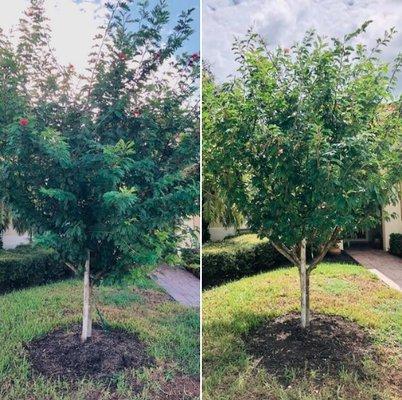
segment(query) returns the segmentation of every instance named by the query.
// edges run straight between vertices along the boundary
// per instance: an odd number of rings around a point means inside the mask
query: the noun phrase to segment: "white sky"
[[[267,40],[271,45],[289,47],[296,41],[301,39],[306,30],[314,28],[322,35],[331,36],[341,36],[352,31],[366,20],[372,19],[373,21],[365,35],[361,37],[362,41],[371,46],[375,44],[375,39],[383,34],[385,30],[395,26],[399,32],[390,46],[385,50],[384,57],[388,60],[393,59],[402,48],[402,0],[203,0],[203,58],[209,62],[218,80],[223,80],[229,75],[235,72],[236,66],[230,49],[235,36],[243,36],[251,26]],[[398,86],[398,92],[402,93],[402,78]]]
[[[105,9],[100,5],[104,3],[97,0],[83,0],[78,3],[72,0],[45,0],[45,3],[47,15],[50,19],[50,23],[53,33],[53,38],[52,45],[55,49],[59,61],[65,65],[72,63],[78,72],[83,72],[86,66],[86,62],[93,43],[92,40],[97,31],[97,27],[101,24]],[[23,12],[29,4],[29,0],[13,0],[2,6],[0,10],[0,26],[6,31],[16,25]]]

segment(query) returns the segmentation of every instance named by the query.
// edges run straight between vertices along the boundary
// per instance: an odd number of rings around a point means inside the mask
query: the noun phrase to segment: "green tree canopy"
[[[289,49],[279,48],[271,50],[259,36],[250,31],[246,39],[237,41],[233,47],[239,63],[238,77],[214,90],[204,100],[205,114],[213,116],[205,135],[203,154],[213,154],[211,165],[215,171],[217,184],[226,197],[247,219],[250,229],[263,237],[268,237],[276,248],[301,270],[302,290],[303,325],[308,325],[308,275],[322,259],[331,245],[351,231],[375,225],[381,216],[381,207],[396,200],[395,184],[401,179],[402,143],[400,100],[396,100],[392,93],[402,61],[400,54],[392,66],[380,59],[381,48],[391,40],[395,30],[391,28],[372,50],[356,42],[357,37],[367,29],[368,23],[342,39],[325,39],[312,31],[307,33],[302,42],[296,44]],[[313,259],[306,265],[306,246],[312,249]],[[217,92],[220,101],[211,100]]]
[[[90,73],[79,80],[73,66],[64,67],[57,64],[48,45],[49,32],[44,15],[43,1],[33,0],[20,24],[20,40],[13,52],[21,78],[18,82],[18,95],[26,101],[27,107],[6,119],[1,131],[1,187],[5,188],[6,202],[38,232],[37,240],[54,248],[76,273],[91,270],[91,277],[96,280],[109,275],[119,275],[136,265],[158,263],[175,255],[177,242],[176,229],[187,216],[198,213],[198,155],[199,141],[197,103],[196,97],[199,55],[179,54],[182,45],[191,33],[191,10],[182,12],[176,26],[166,39],[160,35],[169,18],[166,2],[160,1],[151,9],[145,1],[138,4],[134,18],[132,1],[119,1],[107,5],[110,14],[95,41],[94,50],[90,57]],[[73,90],[78,83],[81,90]]]

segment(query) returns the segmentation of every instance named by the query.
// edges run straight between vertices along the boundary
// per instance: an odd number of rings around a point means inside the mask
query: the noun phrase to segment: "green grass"
[[[258,239],[257,234],[242,234],[234,237],[227,238],[219,242],[211,242],[207,244],[203,245],[203,254],[214,254],[218,253],[227,252],[232,253],[241,250],[253,249],[257,245],[263,243],[267,243],[269,239]]]
[[[313,311],[343,316],[359,324],[373,336],[380,359],[378,362],[368,359],[365,366],[367,376],[363,379],[350,372],[344,371],[337,376],[325,376],[323,384],[319,384],[310,376],[293,382],[287,387],[283,386],[245,351],[244,335],[264,321],[299,309],[299,284],[297,268],[283,268],[243,279],[203,292],[203,396],[205,400],[253,399],[292,400],[396,400],[402,398],[402,389],[400,385],[402,374],[402,294],[387,287],[374,276],[360,266],[344,264],[322,264],[312,273],[311,292],[311,304]]]
[[[15,292],[0,297],[0,400],[28,400],[95,399],[103,400],[131,399],[152,400],[156,392],[167,382],[180,375],[199,376],[199,319],[197,310],[188,309],[168,299],[146,275],[146,271],[135,271],[129,280],[130,286],[118,285],[100,287],[97,291],[97,304],[108,324],[114,327],[136,332],[147,345],[149,354],[156,358],[156,363],[154,367],[138,371],[126,371],[117,375],[115,379],[117,390],[105,384],[89,380],[72,383],[61,381],[52,381],[33,375],[24,348],[24,344],[53,330],[71,324],[81,322],[81,313],[82,283],[76,280],[62,282]],[[134,394],[130,384],[134,379],[143,383],[144,387],[142,393]]]

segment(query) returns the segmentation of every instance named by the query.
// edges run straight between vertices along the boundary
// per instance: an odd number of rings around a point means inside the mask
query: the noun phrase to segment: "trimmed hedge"
[[[401,257],[402,257],[402,234],[396,233],[392,233],[390,236],[390,247],[389,252],[394,255]]]
[[[57,260],[56,254],[53,250],[42,248],[34,248],[29,245],[24,245],[12,250],[0,250],[0,292],[4,293],[14,289],[18,289],[31,286],[43,284],[71,277],[71,273],[69,269],[64,266],[64,264]]]
[[[281,265],[288,264],[288,261],[279,253],[272,246],[267,239],[261,240],[254,234],[244,234],[238,236],[226,239],[220,242],[210,243],[203,247],[202,264],[203,288],[207,288],[218,285],[263,271],[268,270]]]
[[[197,248],[182,248],[181,251],[181,256],[183,263],[183,267],[197,277],[200,278],[200,250]]]

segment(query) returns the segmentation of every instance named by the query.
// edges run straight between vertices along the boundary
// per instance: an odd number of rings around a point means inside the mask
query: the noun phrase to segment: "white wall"
[[[401,220],[402,206],[401,201],[399,201],[394,205],[388,205],[385,209],[389,214],[394,213],[398,215],[396,219],[391,218],[388,222],[383,218],[382,224],[383,236],[383,247],[385,251],[389,251],[389,241],[391,233],[402,233],[402,218]]]
[[[3,243],[3,248],[6,249],[12,249],[16,247],[21,244],[25,244],[29,243],[29,236],[28,234],[20,235],[12,228],[8,228],[4,233],[2,237]]]

